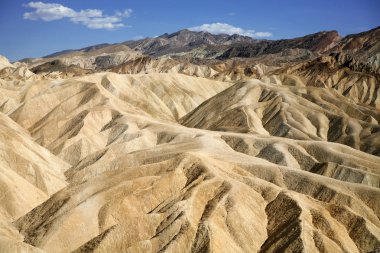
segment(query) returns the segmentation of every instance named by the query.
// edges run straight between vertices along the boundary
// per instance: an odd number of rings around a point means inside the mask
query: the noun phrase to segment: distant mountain
[[[348,35],[341,40],[339,44],[338,44],[332,49],[335,51],[349,51],[357,53],[375,53],[374,51],[380,49],[380,26],[375,28],[368,31],[363,32],[356,34],[352,34]]]
[[[51,58],[77,52],[89,52],[110,46],[121,44],[125,45],[137,51],[140,51],[145,54],[157,56],[175,52],[180,52],[189,51],[194,48],[207,45],[229,45],[240,42],[251,43],[255,43],[257,40],[250,37],[236,34],[231,35],[221,34],[216,35],[208,32],[197,32],[184,29],[170,34],[166,33],[160,36],[152,38],[148,38],[137,40],[132,40],[121,43],[112,44],[104,43],[78,49],[67,49],[44,56],[41,58]]]
[[[79,49],[73,49],[65,50],[44,56],[43,58],[52,58],[78,52],[84,53],[118,45],[124,45],[143,54],[155,57],[166,55],[195,55],[191,52],[195,50],[198,52],[201,49],[207,51],[197,56],[208,58],[207,55],[216,56],[220,59],[226,59],[235,57],[250,58],[268,54],[276,54],[291,49],[301,49],[320,54],[326,52],[347,52],[351,54],[361,55],[376,54],[380,49],[380,26],[368,31],[356,34],[352,34],[342,38],[337,31],[324,31],[292,39],[270,40],[260,40],[245,36],[234,34],[233,35],[221,34],[216,35],[208,32],[196,32],[185,29],[171,34],[166,33],[158,37],[127,41],[122,43],[111,44],[103,43]]]
[[[349,35],[343,38],[335,31],[324,31],[292,39],[272,40],[258,40],[247,36],[222,34],[216,35],[206,32],[196,32],[185,29],[171,34],[166,33],[157,37],[112,44],[99,44],[75,50],[66,50],[48,55],[41,59],[27,59],[23,61],[32,69],[39,73],[68,69],[63,65],[70,66],[70,73],[85,73],[89,71],[81,71],[74,66],[87,70],[99,70],[112,69],[117,72],[129,73],[144,72],[162,72],[162,65],[167,72],[167,64],[179,67],[179,72],[192,73],[201,66],[202,72],[196,74],[202,76],[206,70],[208,76],[215,76],[213,71],[207,67],[211,67],[218,72],[228,70],[231,76],[240,77],[244,70],[243,65],[248,64],[250,69],[256,64],[261,63],[269,66],[282,67],[314,59],[322,55],[330,55],[339,59],[340,63],[347,66],[352,70],[370,73],[380,73],[380,28],[378,27],[369,31],[357,34]],[[218,64],[222,62],[225,64],[227,59],[235,59],[250,60],[246,63],[240,62],[236,65],[221,68]],[[147,60],[152,64],[150,69],[140,64],[148,59],[144,57],[151,57],[154,61]],[[175,63],[166,59],[160,59],[163,57],[169,57],[175,60]],[[126,66],[135,66],[134,70],[129,70]],[[60,60],[58,66],[56,60]],[[183,69],[191,67],[191,70]],[[145,60],[140,60],[141,56]]]
[[[339,42],[341,38],[337,31],[324,31],[302,37],[292,39],[274,40],[270,40],[260,41],[254,44],[250,43],[232,44],[218,59],[226,59],[234,57],[241,57],[248,58],[255,57],[266,54],[275,54],[288,49],[305,49],[311,51],[311,52],[322,53],[332,48]]]
[[[77,52],[88,52],[99,49],[109,46],[111,46],[111,44],[107,43],[101,43],[103,44],[99,44],[83,48],[79,49],[70,49],[61,51],[44,56],[43,58],[50,58],[59,56],[70,53]]]
[[[236,34],[232,35],[222,34],[216,35],[206,32],[200,32],[190,31],[186,29],[170,34],[166,33],[158,37],[154,38],[148,38],[136,41],[131,41],[125,42],[126,45],[133,49],[140,51],[145,54],[156,56],[159,56],[167,54],[172,53],[186,52],[198,47],[202,46],[211,45],[230,45],[236,43],[242,42],[249,43],[254,43],[258,41],[250,37],[238,35]]]
[[[368,31],[356,34],[352,34],[345,37],[330,51],[334,52],[339,54],[340,61],[345,62],[344,64],[350,66],[350,67],[360,71],[364,70],[367,72],[376,72],[380,74],[380,26],[375,28]]]

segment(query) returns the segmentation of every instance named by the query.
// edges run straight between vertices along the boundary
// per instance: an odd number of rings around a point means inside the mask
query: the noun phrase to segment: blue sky
[[[267,0],[263,1],[249,0],[194,0],[190,1],[172,0],[53,0],[32,1],[12,0],[0,0],[0,54],[4,55],[13,61],[27,57],[37,57],[65,49],[78,48],[101,43],[114,43],[144,37],[151,37],[187,28],[191,28],[195,30],[207,30],[215,33],[222,32],[230,33],[235,32],[258,38],[277,39],[297,37],[324,30],[336,30],[342,35],[368,30],[380,25],[380,0],[313,0]]]

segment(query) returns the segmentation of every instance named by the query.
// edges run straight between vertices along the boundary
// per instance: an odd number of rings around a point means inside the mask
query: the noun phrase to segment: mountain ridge
[[[349,35],[342,38],[336,31],[324,31],[292,39],[272,40],[258,40],[245,36],[235,35],[216,35],[206,32],[195,32],[185,29],[169,34],[164,34],[155,38],[149,38],[112,44],[101,44],[87,47],[77,50],[71,50],[50,54],[54,57],[38,59],[29,59],[26,63],[30,68],[34,68],[41,64],[63,58],[63,64],[69,66],[73,64],[85,69],[109,69],[138,58],[148,56],[154,59],[169,57],[183,64],[191,63],[197,65],[201,64],[208,65],[231,59],[250,59],[257,62],[278,67],[284,64],[295,63],[306,60],[311,60],[321,55],[327,55],[339,52],[341,60],[345,57],[347,64],[373,72],[380,71],[380,66],[379,62],[380,56],[379,34],[380,28],[378,27],[369,31],[354,35]],[[367,49],[349,50],[353,39],[359,43],[366,44]],[[87,57],[86,62],[77,59]],[[89,71],[81,71],[85,74]]]

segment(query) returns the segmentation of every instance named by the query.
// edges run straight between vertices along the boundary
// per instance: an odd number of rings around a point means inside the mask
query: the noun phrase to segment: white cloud
[[[272,36],[272,33],[268,32],[255,32],[254,35],[256,37],[268,37]]]
[[[27,7],[35,9],[35,11],[33,12],[28,12],[24,13],[24,19],[36,20],[41,19],[45,21],[59,20],[60,19],[67,17],[73,17],[77,14],[76,13],[75,11],[62,5],[53,3],[31,2],[25,5],[25,7]]]
[[[124,24],[120,23],[118,23],[122,20],[118,17],[114,16],[110,16],[102,17],[104,16],[98,17],[79,16],[69,19],[74,23],[78,24],[82,24],[92,29],[112,29],[124,27]]]
[[[140,40],[145,38],[147,38],[141,35],[139,35],[134,37],[133,36],[133,40]]]
[[[218,23],[207,24],[203,24],[203,25],[190,28],[189,29],[189,30],[194,31],[205,31],[214,34],[226,34],[230,35],[237,34],[245,36],[254,37],[267,37],[272,36],[272,34],[268,32],[256,32],[253,30],[247,30],[224,23]]]
[[[117,11],[115,14],[117,16],[122,17],[126,17],[126,18],[131,16],[133,12],[133,10],[131,9],[127,9],[121,12]]]
[[[110,16],[103,14],[102,10],[94,9],[88,9],[84,10],[76,11],[68,7],[55,3],[31,2],[23,6],[34,9],[34,12],[27,12],[23,14],[24,19],[31,20],[36,20],[51,21],[58,20],[66,18],[70,21],[76,24],[81,24],[86,26],[92,29],[105,29],[110,30],[118,28],[125,27],[125,26],[122,22],[123,18],[130,17],[133,11],[132,9],[127,9],[123,11],[117,11],[114,15]]]

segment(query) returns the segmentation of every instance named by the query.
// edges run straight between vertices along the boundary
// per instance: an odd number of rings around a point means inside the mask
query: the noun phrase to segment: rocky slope
[[[350,99],[356,103],[368,105],[379,109],[380,103],[379,99],[380,78],[380,74],[364,72],[359,72],[355,66],[349,65],[338,55],[331,56],[323,56],[311,61],[305,62],[285,68],[275,70],[267,74],[263,80],[268,80],[279,84],[293,86],[308,86],[330,88],[335,90],[342,95]]]
[[[0,113],[0,186],[1,190],[0,199],[0,252],[43,252],[23,242],[23,237],[14,227],[11,223],[25,214],[38,205],[44,202],[53,194],[67,185],[63,172],[70,166],[33,141],[29,133],[18,125],[4,114]]]
[[[275,54],[280,52],[286,49],[303,49],[308,50],[312,52],[318,53],[322,53],[332,48],[339,42],[341,38],[336,31],[331,31],[327,32],[321,32],[294,39],[290,39],[274,41],[261,41],[257,43],[253,44],[249,43],[242,43],[233,45],[227,48],[218,58],[221,59],[228,59],[233,57],[237,57],[250,58],[255,57],[266,54]]]
[[[77,68],[77,72],[81,69],[85,70],[104,69],[121,64],[122,63],[142,55],[140,53],[135,51],[124,45],[120,44],[114,44],[116,45],[111,45],[87,48],[76,51],[77,50],[69,50],[65,52],[57,53],[44,58],[30,59],[26,61],[29,68],[36,73],[57,71],[57,63],[61,66],[58,70],[62,70],[64,67]],[[50,64],[52,68],[47,68]],[[88,73],[88,71],[83,71],[84,73]]]
[[[345,65],[352,65],[358,68],[363,68],[367,70],[367,72],[376,72],[380,75],[380,26],[371,30],[357,34],[348,35],[337,45],[330,51],[337,52],[343,52],[348,55],[345,60],[349,62]]]
[[[13,66],[8,60],[8,59],[3,56],[0,56],[0,69],[2,69],[8,67],[13,67]]]
[[[141,52],[148,55],[159,56],[174,53],[186,52],[198,47],[208,45],[229,45],[241,42],[254,43],[257,41],[250,37],[238,35],[236,34],[232,35],[228,35],[224,34],[216,35],[206,32],[200,32],[190,31],[186,29],[170,34],[164,34],[155,38],[148,38],[135,41],[129,41],[125,42],[126,45],[133,49]]]
[[[220,131],[250,133],[271,136],[277,136],[300,140],[311,140],[326,141],[342,143],[365,152],[380,155],[380,128],[378,123],[380,119],[380,111],[366,105],[353,105],[351,100],[345,98],[333,90],[323,89],[313,87],[281,86],[256,80],[239,83],[210,99],[181,119],[181,123],[186,126]]]
[[[233,59],[221,62],[198,62],[194,63],[187,60],[168,57],[152,58],[148,56],[138,58],[124,63],[110,69],[108,70],[116,73],[129,74],[167,73],[178,73],[187,75],[212,79],[223,81],[234,81],[255,78],[261,78],[266,73],[276,68],[277,67],[272,67],[252,61],[246,60]]]

